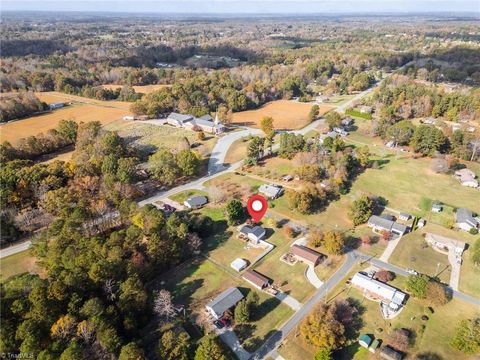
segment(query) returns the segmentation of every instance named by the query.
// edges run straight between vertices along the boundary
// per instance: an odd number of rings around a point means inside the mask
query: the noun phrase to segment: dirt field
[[[165,87],[171,87],[171,85],[165,85],[153,84],[155,85],[136,86],[132,86],[136,93],[142,93],[147,94]],[[108,84],[106,85],[102,85],[102,88],[114,90],[118,88],[122,88],[123,85],[112,84]]]
[[[233,123],[243,125],[254,127],[259,127],[261,119],[265,116],[271,116],[274,120],[274,127],[277,129],[298,129],[303,127],[309,123],[308,116],[309,113],[313,104],[307,103],[303,103],[285,100],[271,101],[259,109],[235,113],[233,115]],[[321,115],[334,108],[333,106],[323,105],[319,105]]]
[[[127,102],[113,101],[103,101],[85,98],[77,96],[64,94],[56,92],[35,93],[39,99],[48,103],[59,102],[72,102],[72,105],[44,114],[27,118],[21,120],[0,125],[0,141],[8,141],[14,145],[19,139],[45,132],[50,129],[55,128],[62,119],[68,120],[71,119],[80,122],[99,121],[105,125],[120,119],[126,115],[131,115],[129,108],[131,103]]]

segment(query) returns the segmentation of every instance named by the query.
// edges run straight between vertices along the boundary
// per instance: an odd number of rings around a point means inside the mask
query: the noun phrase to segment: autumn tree
[[[205,336],[201,339],[198,347],[195,354],[194,360],[227,360],[227,356],[221,344],[218,340],[219,339],[212,334],[210,334]]]
[[[312,122],[318,117],[319,113],[319,106],[316,104],[312,106],[309,112],[308,117],[309,121]]]
[[[426,296],[430,303],[433,305],[439,306],[444,305],[449,301],[449,299],[445,286],[435,281],[430,281],[428,282],[426,290]]]
[[[336,127],[341,127],[342,123],[341,125],[342,118],[340,114],[338,112],[334,111],[330,111],[330,113],[329,111],[325,117],[326,121],[326,122],[330,129],[332,129]]]
[[[451,346],[455,349],[462,352],[467,355],[474,355],[480,353],[480,317],[470,319],[466,319],[461,321],[455,330],[455,334],[451,342]]]
[[[328,253],[333,254],[341,254],[345,245],[345,241],[344,236],[341,232],[335,231],[328,231],[324,233],[324,238],[323,240],[325,249]]]
[[[367,195],[363,195],[358,199],[353,201],[350,207],[350,210],[348,214],[350,219],[351,219],[355,226],[366,223],[372,214],[374,205],[374,203]]]
[[[316,228],[311,228],[308,233],[308,242],[310,246],[314,247],[318,247],[322,245],[324,237],[323,233],[319,228],[315,227]]]
[[[392,272],[387,270],[380,270],[375,273],[375,278],[380,281],[384,282],[388,282],[393,280],[394,278],[395,280],[395,273]]]
[[[406,351],[409,345],[409,334],[407,330],[403,329],[396,329],[388,336],[387,343],[393,348],[399,351],[404,352]]]

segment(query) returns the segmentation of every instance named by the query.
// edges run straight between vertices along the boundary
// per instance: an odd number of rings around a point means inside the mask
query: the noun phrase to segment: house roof
[[[472,227],[476,227],[478,224],[477,220],[473,217],[473,215],[471,211],[465,208],[459,208],[456,213],[456,223],[466,223]]]
[[[405,298],[406,294],[387,284],[379,281],[361,273],[356,273],[352,279],[352,284],[360,287],[370,292],[375,294],[384,299],[389,300],[398,305],[402,304]]]
[[[259,187],[259,192],[267,195],[273,197],[277,196],[283,189],[282,187],[271,185],[264,184]]]
[[[432,205],[432,209],[441,209],[442,207],[443,206],[439,203],[433,203]]]
[[[393,224],[393,221],[392,221],[376,215],[373,215],[369,218],[368,223],[370,225],[390,231]]]
[[[393,222],[391,229],[393,231],[399,232],[403,234],[404,233],[407,231],[407,226],[403,224],[397,222]]]
[[[199,117],[199,119],[210,121],[213,121],[213,119],[211,115],[210,114],[206,114],[204,115]]]
[[[360,336],[359,341],[361,341],[368,345],[372,342],[372,338],[367,334],[364,334]]]
[[[474,172],[466,168],[463,169],[455,171],[455,176],[463,183],[467,182],[471,182],[475,181],[475,178],[476,176]]]
[[[211,128],[215,127],[215,125],[213,121],[208,120],[200,118],[195,118],[194,121],[196,125],[200,126],[213,127]]]
[[[380,354],[380,356],[388,360],[401,360],[403,356],[401,353],[395,350],[389,346],[384,346],[381,351]]]
[[[296,244],[292,245],[291,250],[294,255],[306,260],[312,262],[316,263],[318,260],[324,256],[320,253],[314,250],[309,248],[302,245],[301,245]]]
[[[251,234],[252,234],[256,237],[259,238],[265,235],[265,230],[263,227],[259,226],[258,225],[253,227],[249,225],[245,225],[241,227],[240,232],[241,233],[246,235]]]
[[[400,212],[400,217],[405,218],[410,218],[411,215],[407,213]]]
[[[244,259],[240,258],[236,258],[230,265],[231,267],[236,270],[239,271],[247,266],[247,262]]]
[[[176,120],[182,122],[188,121],[193,119],[193,116],[189,115],[180,114],[180,113],[173,112],[169,114],[168,119]]]
[[[218,317],[222,316],[225,311],[235,306],[238,302],[244,298],[243,294],[241,293],[239,289],[235,287],[232,287],[227,289],[220,294],[206,305],[209,308],[213,310]]]
[[[259,287],[262,287],[269,284],[270,283],[270,279],[259,273],[254,270],[247,270],[242,276],[244,279],[254,284]]]
[[[208,202],[208,198],[205,196],[194,196],[189,198],[185,201],[191,206],[197,206],[206,204]]]
[[[431,233],[426,233],[424,238],[428,241],[432,241],[438,243],[443,244],[447,246],[453,246],[460,249],[464,250],[466,245],[464,242],[454,239]]]
[[[384,219],[391,220],[389,221],[394,221],[395,219],[396,218],[392,215],[387,213],[385,213],[380,216],[380,217]]]

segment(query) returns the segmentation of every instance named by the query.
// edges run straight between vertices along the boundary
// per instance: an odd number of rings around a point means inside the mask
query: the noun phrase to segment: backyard
[[[35,257],[31,255],[31,250],[26,250],[4,258],[0,259],[0,280],[4,280],[14,275],[15,275],[27,272],[30,273],[35,273],[39,271],[36,261]]]

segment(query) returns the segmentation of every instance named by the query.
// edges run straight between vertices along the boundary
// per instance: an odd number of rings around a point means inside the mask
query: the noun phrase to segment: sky
[[[441,12],[446,14],[465,13],[476,16],[480,16],[480,0],[379,0],[228,0],[131,0],[45,0],[0,0],[1,11],[58,11],[146,13],[165,14],[172,13],[189,14],[290,14],[367,13],[437,13]]]

